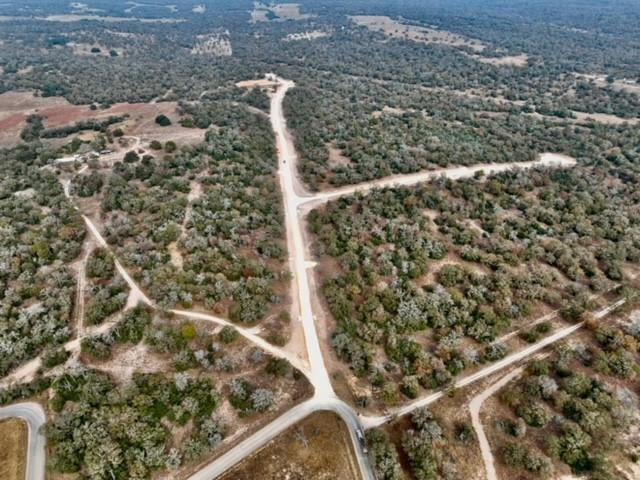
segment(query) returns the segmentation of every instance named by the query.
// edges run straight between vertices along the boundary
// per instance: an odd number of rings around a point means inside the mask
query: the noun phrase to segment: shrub
[[[170,119],[165,115],[161,114],[155,117],[155,123],[159,125],[164,127],[166,126],[170,126],[172,123]]]

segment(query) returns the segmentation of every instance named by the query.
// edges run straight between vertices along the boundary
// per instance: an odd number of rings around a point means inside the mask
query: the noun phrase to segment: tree
[[[172,123],[170,119],[165,115],[161,114],[155,117],[155,123],[163,127],[170,126]]]
[[[131,150],[126,153],[124,157],[124,162],[127,163],[134,163],[139,161],[139,156],[136,151]]]
[[[405,477],[400,466],[397,452],[385,431],[380,429],[372,429],[367,432],[366,439],[369,452],[368,454],[376,474],[376,477],[380,480],[403,480]]]

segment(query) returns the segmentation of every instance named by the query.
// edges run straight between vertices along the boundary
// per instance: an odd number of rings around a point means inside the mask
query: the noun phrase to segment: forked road
[[[499,480],[495,468],[494,459],[490,445],[483,428],[480,416],[480,412],[482,405],[486,400],[508,384],[512,380],[521,375],[524,368],[520,367],[515,369],[494,383],[488,388],[472,399],[469,405],[473,427],[477,435],[487,477],[487,480]]]

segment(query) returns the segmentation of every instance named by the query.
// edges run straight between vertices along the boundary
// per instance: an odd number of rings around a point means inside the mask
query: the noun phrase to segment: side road
[[[494,457],[480,418],[480,411],[484,402],[505,386],[512,380],[516,378],[522,374],[524,368],[520,367],[507,374],[488,388],[472,399],[469,405],[473,427],[477,435],[487,477],[487,480],[499,480],[495,468]]]

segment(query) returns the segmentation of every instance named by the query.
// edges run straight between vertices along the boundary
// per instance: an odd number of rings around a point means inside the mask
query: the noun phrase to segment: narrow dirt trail
[[[85,250],[77,269],[76,305],[75,310],[75,316],[76,336],[82,337],[84,326],[85,302],[86,276],[86,265],[89,257],[93,249],[92,240],[87,240],[83,249]]]
[[[493,384],[488,388],[472,399],[469,405],[472,420],[472,424],[478,438],[480,448],[485,468],[487,480],[498,480],[494,462],[494,457],[480,418],[480,413],[483,403],[510,382],[522,374],[524,368],[517,368],[512,371]]]
[[[531,345],[507,356],[480,370],[461,379],[454,383],[453,387],[458,389],[467,386],[515,364],[528,359],[545,348],[571,335],[584,326],[585,321],[561,329]],[[414,401],[404,406],[394,409],[387,415],[363,417],[363,425],[367,428],[377,427],[395,418],[409,414],[419,408],[426,407],[443,397],[447,393],[441,390]],[[609,305],[594,313],[593,318],[597,320],[601,320],[617,308],[625,304],[627,300],[621,299]]]
[[[516,162],[497,164],[482,164],[471,166],[458,166],[426,171],[421,171],[411,174],[395,175],[371,181],[324,191],[304,198],[304,203],[322,204],[338,198],[356,193],[363,194],[373,189],[398,186],[410,186],[436,179],[440,177],[444,177],[454,180],[469,178],[480,172],[489,175],[516,169],[529,169],[543,166],[565,168],[576,165],[576,160],[568,156],[552,153],[542,153],[537,160],[528,162]]]

